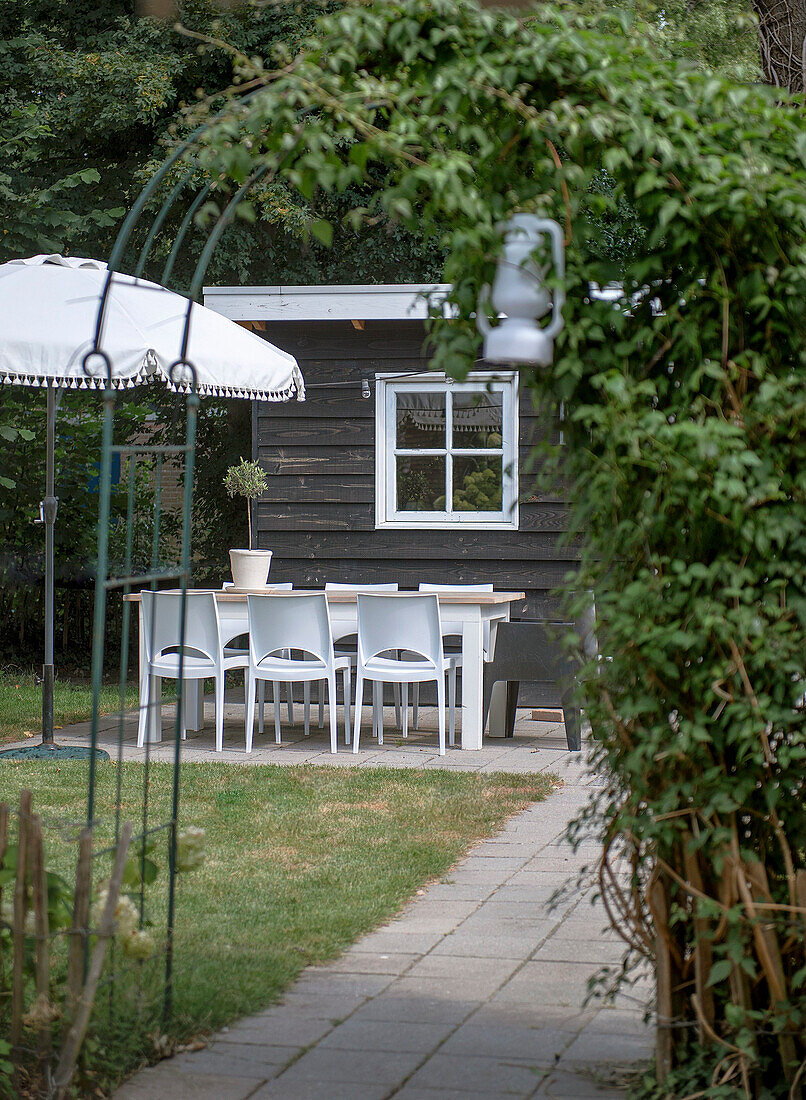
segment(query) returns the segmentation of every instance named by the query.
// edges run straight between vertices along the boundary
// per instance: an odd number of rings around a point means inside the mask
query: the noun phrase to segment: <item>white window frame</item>
[[[518,451],[519,433],[517,372],[478,372],[470,372],[465,382],[459,382],[438,373],[426,372],[401,378],[400,374],[376,374],[375,478],[376,529],[442,529],[471,528],[489,530],[517,530],[519,525],[518,506]],[[423,512],[396,511],[396,454],[410,452],[396,447],[396,396],[398,392],[477,392],[489,385],[503,394],[502,425],[502,448],[490,449],[490,455],[501,454],[503,471],[502,508],[499,513],[477,512]],[[444,449],[412,449],[411,455],[451,454],[454,450],[447,442]]]

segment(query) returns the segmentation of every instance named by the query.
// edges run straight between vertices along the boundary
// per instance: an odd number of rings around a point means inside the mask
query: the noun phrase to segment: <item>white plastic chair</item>
[[[242,654],[248,657],[248,648],[232,647],[231,642],[245,633],[243,626],[243,619],[239,616],[228,616],[224,604],[219,610],[223,636],[225,644],[225,651],[227,655]],[[265,681],[260,680],[258,687],[258,732],[262,734],[264,727]],[[286,683],[288,719],[292,726],[294,721],[293,702],[293,684]],[[293,582],[272,582],[271,588],[276,591],[293,591]],[[279,697],[280,685],[278,681],[272,684],[273,699],[276,707]],[[234,587],[234,582],[230,581],[222,583],[222,590],[226,590]]]
[[[145,738],[149,710],[152,705],[160,706],[160,699],[152,699],[153,678],[196,680],[212,677],[215,681],[216,752],[223,751],[224,688],[226,671],[248,668],[248,655],[242,653],[231,655],[225,654],[216,599],[213,593],[185,593],[170,591],[142,591],[141,595],[144,657],[140,685],[140,710],[137,745],[142,748]],[[182,633],[182,616],[183,598],[185,611],[184,645]]]
[[[380,593],[388,593],[397,592],[399,587],[397,582],[375,582],[367,584],[358,584],[350,582],[326,582],[324,591],[357,593],[361,592]],[[348,656],[351,660],[352,667],[356,667],[357,655],[357,648],[344,643],[346,639],[352,636],[355,632],[351,631],[335,639],[335,651],[337,656]],[[382,720],[383,692],[376,686],[373,690],[373,724],[377,725],[379,712]],[[393,687],[393,694],[397,726],[401,729],[401,722],[400,687],[396,683]],[[320,692],[319,709],[319,726],[323,727],[323,704]]]
[[[405,684],[436,680],[439,712],[439,754],[445,756],[445,680],[448,673],[451,738],[452,745],[455,717],[456,665],[453,658],[444,656],[438,598],[436,594],[386,595],[358,594],[358,652],[356,686],[356,710],[352,752],[358,752],[365,681]],[[407,700],[404,696],[403,717],[403,736],[407,734]],[[404,652],[409,655],[404,659],[385,656],[391,652]],[[377,729],[380,744],[383,738],[382,723]]]
[[[247,689],[246,730],[247,752],[251,751],[254,717],[256,687],[260,680],[310,683],[314,681],[327,681],[330,722],[331,754],[337,751],[336,674],[341,669],[344,679],[345,717],[345,739],[350,743],[350,716],[351,672],[349,658],[335,656],[327,600],[324,593],[294,595],[251,595],[247,597],[248,606],[250,651]],[[275,740],[279,744],[281,740],[279,709],[275,695]],[[293,657],[298,650],[302,657]]]
[[[462,623],[442,620],[443,644],[449,647],[448,652],[455,660],[458,667],[462,667],[461,637]],[[418,591],[429,593],[452,592],[494,592],[493,583],[467,584],[435,584],[420,582]],[[414,684],[412,690],[412,729],[418,730],[419,706],[419,685]],[[490,623],[485,622],[483,632],[483,657],[485,661],[490,659]]]

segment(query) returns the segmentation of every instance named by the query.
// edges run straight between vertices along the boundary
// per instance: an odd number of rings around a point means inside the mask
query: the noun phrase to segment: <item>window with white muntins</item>
[[[430,373],[410,379],[376,376],[376,527],[423,529],[461,526],[488,529],[517,529],[517,463],[518,447],[517,374],[472,374],[463,383]]]

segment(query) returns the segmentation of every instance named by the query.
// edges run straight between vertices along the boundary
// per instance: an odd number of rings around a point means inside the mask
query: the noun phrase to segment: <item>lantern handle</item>
[[[485,337],[493,330],[486,313],[486,306],[490,300],[491,289],[489,283],[483,285],[479,292],[476,310],[476,323],[478,329]]]
[[[536,233],[547,233],[551,240],[552,257],[555,270],[559,280],[558,285],[552,293],[552,315],[550,323],[543,331],[546,336],[553,339],[563,327],[562,308],[566,300],[564,284],[565,272],[565,251],[563,229],[554,219],[536,219],[535,226]]]

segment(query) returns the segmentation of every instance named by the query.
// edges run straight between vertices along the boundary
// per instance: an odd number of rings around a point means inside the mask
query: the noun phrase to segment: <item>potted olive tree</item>
[[[258,462],[241,459],[240,463],[229,467],[224,478],[224,485],[229,496],[239,496],[246,499],[248,526],[248,549],[230,549],[229,553],[230,557],[232,576],[235,587],[241,589],[251,589],[265,587],[267,580],[273,551],[252,548],[252,518],[251,511],[252,501],[258,498],[268,487],[268,481],[265,473]]]

